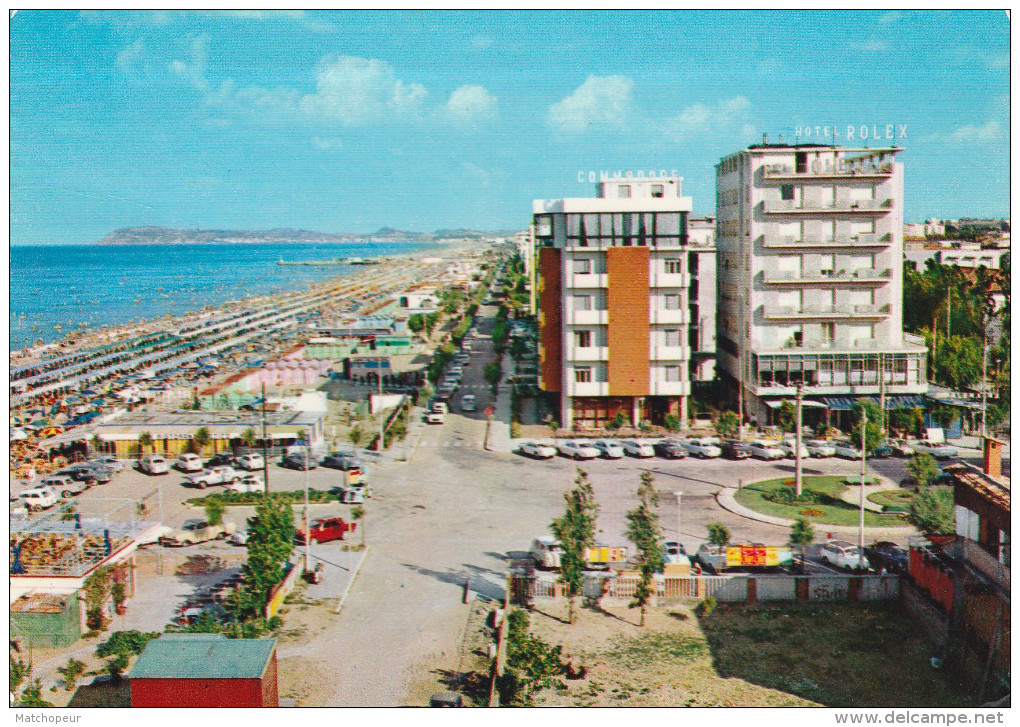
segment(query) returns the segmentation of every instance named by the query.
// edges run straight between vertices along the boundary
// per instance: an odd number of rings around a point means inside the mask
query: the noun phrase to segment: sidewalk
[[[782,527],[792,527],[794,519],[765,515],[745,507],[736,502],[735,495],[738,488],[728,487],[716,492],[716,500],[722,508],[745,518]],[[911,526],[903,527],[864,527],[865,536],[869,539],[878,539],[900,537],[917,533],[915,528]],[[817,523],[813,523],[816,532],[820,531],[850,534],[858,534],[859,528],[855,526],[843,526]]]
[[[498,393],[494,408],[494,414],[487,427],[485,443],[485,449],[488,451],[508,453],[513,451],[513,444],[511,439],[510,428],[511,415],[510,404],[512,385],[506,383],[506,379],[511,373],[513,369],[512,357],[505,351],[501,361],[501,379],[497,389]]]

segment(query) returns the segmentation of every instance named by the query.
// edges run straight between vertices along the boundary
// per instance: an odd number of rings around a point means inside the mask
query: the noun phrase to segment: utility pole
[[[738,361],[738,440],[743,442],[743,420],[744,416],[743,407],[743,383],[744,367],[743,363],[744,357],[743,347],[742,345],[739,352]]]
[[[379,413],[379,430],[377,451],[380,455],[384,447],[384,420],[381,415],[382,411],[382,385],[381,362],[380,360],[377,373],[379,400],[377,413]]]
[[[304,571],[307,573],[310,569],[310,545],[311,539],[310,532],[309,509],[309,493],[308,468],[310,457],[309,442],[306,438],[305,444],[304,479],[304,520],[305,536]]]
[[[987,433],[986,427],[987,397],[987,330],[983,320],[982,333],[982,369],[981,392],[981,410],[982,412],[980,433],[983,440]]]
[[[677,502],[677,543],[679,544],[681,541],[681,527],[682,523],[681,514],[681,508],[682,490],[674,492]]]
[[[859,494],[859,557],[863,557],[864,541],[864,514],[866,463],[866,440],[867,410],[862,408],[861,435],[861,470]]]
[[[269,495],[269,479],[268,456],[267,428],[266,419],[266,402],[265,383],[263,382],[261,386],[261,409],[262,431],[263,467],[264,472],[265,490],[266,494]]]
[[[802,435],[802,416],[803,382],[798,382],[796,393],[796,426],[795,449],[794,457],[795,459],[795,495],[799,498],[802,493],[802,463],[801,459]]]
[[[951,335],[951,305],[952,291],[951,287],[947,287],[947,307],[946,322],[947,332],[946,336],[948,341]]]
[[[883,353],[879,353],[879,385],[880,389],[879,396],[879,406],[881,414],[880,427],[880,434],[884,436],[887,430],[886,423],[887,416],[886,412],[885,399],[886,360]]]

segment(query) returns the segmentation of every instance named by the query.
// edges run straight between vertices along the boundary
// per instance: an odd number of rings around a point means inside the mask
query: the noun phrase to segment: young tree
[[[862,447],[861,423],[863,419],[863,412],[867,411],[867,422],[863,445],[869,453],[874,448],[881,442],[882,418],[882,411],[877,405],[871,402],[857,402],[852,409],[855,416],[855,423],[851,433],[851,439],[857,447]]]
[[[357,448],[362,440],[363,434],[361,430],[358,426],[355,426],[350,429],[348,433],[348,437],[354,447]]]
[[[731,411],[723,411],[715,422],[715,428],[716,432],[720,437],[731,438],[737,436],[739,425],[739,420],[736,413]]]
[[[490,386],[493,394],[495,394],[502,375],[501,368],[499,362],[494,361],[487,364],[484,369],[483,374],[486,381]]]
[[[295,530],[290,504],[280,497],[268,495],[259,502],[254,517],[248,519],[247,560],[242,570],[243,583],[226,605],[237,621],[260,617],[268,601],[270,589],[284,577],[284,565],[292,555]]]
[[[63,677],[66,691],[74,691],[77,685],[77,681],[83,676],[86,670],[86,663],[71,657],[64,667],[58,667],[57,670]]]
[[[565,494],[566,509],[562,516],[554,519],[551,524],[551,530],[561,545],[561,572],[558,580],[565,584],[569,601],[569,623],[574,623],[576,597],[582,593],[587,549],[595,543],[596,521],[599,507],[594,498],[594,491],[585,471],[578,469],[574,489]]]
[[[551,415],[548,415],[546,419],[545,418],[545,423],[550,430],[550,435],[553,439],[555,445],[557,433],[560,427],[560,423]]]
[[[361,532],[361,544],[364,549],[366,541],[365,522],[364,524],[365,514],[364,506],[358,505],[351,509],[350,514],[351,520],[357,524],[358,528]]]
[[[138,443],[142,454],[145,454],[146,449],[153,446],[154,441],[152,435],[148,432],[141,432],[138,437]]]
[[[949,487],[939,486],[924,489],[915,495],[911,500],[909,518],[912,523],[927,536],[951,534],[955,533],[955,518],[953,488]]]
[[[784,400],[780,405],[777,411],[777,423],[783,432],[791,432],[795,429],[796,411],[796,407],[794,403],[789,401]]]
[[[207,522],[211,525],[219,525],[222,521],[225,508],[222,502],[215,496],[213,496],[206,499],[204,506]]]
[[[256,443],[258,438],[255,431],[252,427],[247,427],[242,433],[241,439],[245,446],[252,449]]]
[[[9,653],[9,658],[10,666],[9,671],[10,693],[13,695],[20,687],[23,682],[30,677],[32,667],[31,664],[27,664],[20,659],[15,659],[13,653]]]
[[[915,454],[907,464],[907,468],[913,478],[917,481],[919,490],[923,490],[929,486],[939,474],[939,468],[934,457],[930,453],[923,452]]]
[[[708,533],[708,543],[722,547],[725,547],[731,538],[731,534],[728,528],[720,522],[709,523],[707,527]]]
[[[207,427],[204,426],[197,429],[193,437],[192,442],[196,450],[196,454],[201,455],[205,448],[211,440],[210,433]]]
[[[637,555],[637,564],[640,576],[633,600],[628,604],[629,608],[641,607],[640,627],[645,625],[647,603],[653,594],[652,585],[654,575],[662,561],[661,529],[656,510],[658,503],[658,496],[654,489],[652,475],[647,471],[643,471],[637,493],[639,501],[638,507],[626,513],[627,522],[626,537],[634,544]]]
[[[813,527],[809,521],[802,517],[798,517],[792,525],[789,540],[790,544],[794,547],[799,548],[800,556],[800,570],[802,574],[805,569],[805,549],[813,541],[815,533]]]

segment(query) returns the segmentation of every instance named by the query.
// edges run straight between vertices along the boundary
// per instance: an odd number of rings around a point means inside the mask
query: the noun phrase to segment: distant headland
[[[117,228],[97,243],[101,245],[170,245],[193,244],[255,244],[373,242],[441,242],[449,240],[475,239],[493,235],[505,235],[510,233],[485,233],[468,230],[438,230],[432,233],[414,232],[385,227],[374,233],[327,233],[297,229],[283,228],[264,230],[227,230],[177,229],[155,226]]]

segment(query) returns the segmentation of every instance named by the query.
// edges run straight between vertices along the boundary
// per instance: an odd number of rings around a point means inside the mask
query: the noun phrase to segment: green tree
[[[357,524],[358,528],[361,532],[361,544],[364,549],[366,542],[365,513],[365,509],[362,505],[357,505],[351,509],[350,514],[351,520]]]
[[[715,431],[720,437],[727,438],[733,438],[738,434],[739,428],[739,419],[736,413],[731,411],[723,411],[715,422]]]
[[[222,523],[223,516],[225,509],[224,504],[218,498],[210,497],[205,500],[204,505],[204,509],[207,521],[211,525],[218,525]]]
[[[145,454],[147,448],[152,447],[154,442],[152,435],[148,432],[141,432],[138,437],[138,443],[142,454]]]
[[[929,537],[936,535],[946,535],[955,533],[955,518],[953,488],[944,486],[926,488],[918,493],[911,499],[909,519],[924,534]]]
[[[550,430],[550,435],[553,439],[555,445],[557,433],[560,427],[560,423],[556,419],[550,415],[548,415],[545,420],[545,424]]]
[[[732,537],[730,531],[726,526],[718,522],[708,524],[707,528],[708,532],[708,542],[721,547],[725,547]]]
[[[784,432],[791,432],[795,429],[796,415],[796,407],[794,403],[785,399],[780,405],[777,411],[777,423]]]
[[[355,426],[350,429],[348,433],[348,437],[352,444],[355,448],[359,446],[360,442],[362,441],[363,433],[358,426]]]
[[[292,555],[295,530],[291,508],[287,501],[274,495],[267,495],[258,505],[254,516],[248,519],[247,560],[242,570],[243,581],[241,587],[236,590],[226,605],[237,621],[260,618],[268,601],[270,590],[285,576],[284,566]]]
[[[882,415],[881,410],[875,403],[868,401],[861,401],[854,404],[853,410],[854,424],[851,434],[851,439],[857,447],[862,447],[862,424],[865,410],[867,414],[867,422],[863,445],[868,452],[875,448],[882,441]]]
[[[55,706],[42,698],[42,693],[41,680],[37,678],[30,685],[25,687],[18,701],[18,705],[24,707],[35,707],[39,708]]]
[[[805,549],[813,541],[815,534],[813,526],[806,518],[799,517],[792,523],[789,539],[790,544],[794,547],[798,548],[800,553],[800,570],[802,574],[805,569]]]
[[[502,376],[501,367],[498,361],[487,363],[483,371],[483,376],[485,380],[490,386],[493,393],[495,393]]]
[[[551,529],[561,546],[561,568],[558,580],[565,584],[569,602],[569,623],[574,624],[576,599],[582,592],[587,549],[594,544],[596,529],[596,520],[599,508],[594,497],[594,491],[585,471],[578,469],[575,479],[575,488],[564,495],[566,506],[564,514],[551,522]]]
[[[907,469],[918,484],[918,489],[924,489],[931,485],[939,473],[939,468],[934,457],[930,453],[923,452],[915,454],[907,464]]]
[[[10,666],[9,670],[10,692],[13,695],[20,687],[22,683],[30,677],[31,671],[31,664],[27,664],[20,659],[15,659],[13,653],[9,653]]]
[[[204,450],[211,440],[210,433],[207,427],[202,426],[197,429],[192,439],[192,443],[196,450],[196,454],[202,454]]]
[[[63,676],[66,691],[74,691],[77,685],[77,681],[83,676],[86,670],[85,663],[72,657],[68,661],[66,665],[62,667],[58,667],[57,671]]]
[[[407,324],[412,333],[418,333],[424,330],[425,324],[423,316],[417,313],[411,315],[408,319]]]
[[[248,427],[242,432],[241,439],[244,445],[249,448],[253,448],[257,441],[257,436],[255,431],[252,427]]]
[[[921,410],[917,408],[903,409],[892,409],[888,413],[889,427],[913,435],[919,435],[923,421],[923,414]]]
[[[561,658],[563,647],[550,645],[529,631],[530,619],[526,611],[514,608],[507,616],[508,629],[507,633],[506,666],[503,675],[497,678],[496,685],[500,698],[500,703],[505,706],[526,706],[531,704],[534,692],[543,688],[563,685],[556,679],[565,673],[566,667]]]
[[[626,537],[634,544],[637,556],[636,563],[640,576],[634,595],[634,600],[627,604],[629,608],[640,608],[640,627],[645,626],[647,603],[654,592],[652,585],[656,571],[660,569],[662,561],[662,534],[656,509],[658,505],[658,496],[654,489],[652,475],[647,471],[643,471],[640,477],[641,481],[637,491],[639,503],[636,508],[626,513]]]

